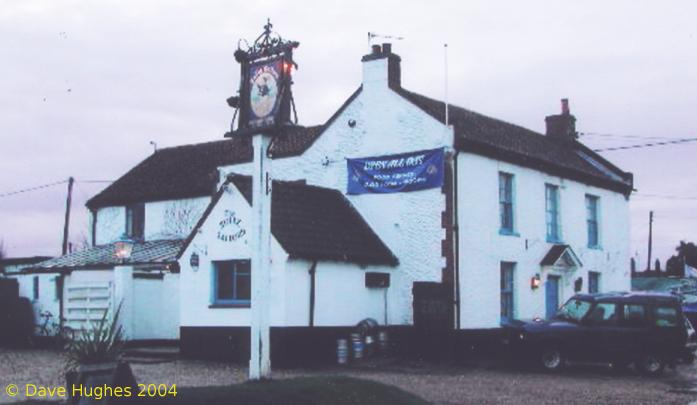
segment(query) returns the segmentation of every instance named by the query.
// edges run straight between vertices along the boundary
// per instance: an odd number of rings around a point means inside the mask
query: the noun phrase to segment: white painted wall
[[[452,145],[453,132],[387,87],[387,59],[364,62],[364,86],[362,91],[303,155],[296,157],[273,160],[274,178],[291,179],[306,179],[309,184],[338,189],[345,193],[347,184],[346,158],[369,157],[430,149]],[[412,322],[412,285],[414,281],[441,281],[441,270],[445,264],[441,254],[441,241],[446,235],[441,226],[441,213],[445,207],[445,198],[440,188],[406,193],[351,195],[346,196],[367,222],[399,259],[400,265],[393,274],[390,301],[392,307],[391,322],[398,324],[408,324]],[[352,128],[347,124],[352,118],[357,124]]]
[[[125,207],[120,206],[118,207],[107,207],[101,208],[96,211],[96,239],[95,244],[100,245],[107,244],[119,239],[125,231]]]
[[[179,339],[179,320],[180,312],[179,307],[180,301],[179,274],[164,273],[164,279],[149,279],[137,278],[133,280],[133,324],[132,339],[164,339],[168,340]]]
[[[181,258],[180,292],[181,296],[180,311],[181,326],[248,326],[250,322],[249,308],[211,308],[213,290],[213,261],[241,259],[250,259],[252,253],[250,248],[251,216],[251,208],[239,191],[234,186],[230,185],[208,217]],[[283,325],[283,302],[285,297],[283,268],[287,257],[276,241],[272,240],[273,263],[272,268],[272,307],[271,322],[274,326]],[[230,234],[244,230],[246,235],[233,241],[224,241],[218,238],[219,222],[224,219],[226,210],[234,211],[237,218],[241,219],[239,226],[229,225],[223,229],[223,233]],[[190,266],[190,257],[195,251],[199,256],[199,265],[196,271]]]
[[[211,197],[199,197],[177,200],[172,200],[153,202],[145,204],[145,224],[144,235],[146,240],[150,240],[180,238],[183,239],[187,237],[200,218],[205,209],[210,202]]]
[[[159,201],[145,203],[145,221],[144,236],[146,240],[186,238],[197,222],[210,201],[210,196],[184,199]],[[126,221],[125,217],[126,207],[121,205],[116,207],[105,207],[97,210],[97,220],[96,241],[97,245],[107,244],[116,241],[124,234]]]
[[[583,277],[583,292],[587,292],[588,284],[587,271],[601,272],[600,291],[630,291],[629,248],[629,217],[628,202],[622,194],[549,175],[530,169],[467,153],[460,153],[458,157],[458,186],[460,237],[460,287],[462,300],[461,328],[491,328],[500,326],[500,261],[516,262],[514,299],[517,318],[545,317],[545,282],[548,275],[557,273],[540,267],[540,262],[551,246],[546,240],[545,203],[545,183],[560,186],[561,227],[563,243],[570,245],[583,263],[583,267],[571,274],[562,274],[560,304],[574,294],[574,279]],[[499,235],[498,171],[515,174],[514,217],[518,236]],[[600,249],[587,248],[585,193],[600,197]],[[541,274],[542,284],[534,292],[530,287],[530,279],[536,274]]]
[[[180,308],[181,326],[250,326],[250,308],[211,308],[213,279],[213,261],[240,259],[249,259],[251,255],[249,236],[251,232],[251,207],[234,186],[229,186],[193,240],[184,253],[181,262],[181,303]],[[384,292],[364,287],[364,275],[366,271],[394,271],[385,266],[369,266],[365,267],[343,262],[319,262],[316,271],[316,293],[315,326],[351,326],[367,317],[372,317],[382,323],[384,319]],[[272,326],[309,326],[310,276],[308,272],[312,262],[304,260],[289,260],[287,254],[274,238],[272,242],[271,321]],[[219,223],[225,216],[225,210],[232,210],[241,221],[239,229],[246,229],[246,237],[233,241],[223,241],[218,238]],[[194,251],[200,257],[198,270],[194,271],[189,262]],[[396,310],[389,316],[396,324],[405,315]],[[232,233],[237,228],[225,230]]]

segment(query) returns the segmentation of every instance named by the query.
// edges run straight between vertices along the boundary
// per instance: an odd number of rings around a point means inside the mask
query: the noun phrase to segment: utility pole
[[[62,247],[62,255],[66,255],[68,252],[69,241],[68,243],[69,235],[69,230],[70,214],[71,208],[72,192],[74,183],[74,179],[71,175],[68,180],[68,190],[66,202],[66,206],[65,215],[63,236]]]
[[[649,226],[648,247],[648,252],[647,267],[647,271],[650,271],[651,267],[652,251],[652,233],[653,215],[653,211],[650,211],[649,218]]]

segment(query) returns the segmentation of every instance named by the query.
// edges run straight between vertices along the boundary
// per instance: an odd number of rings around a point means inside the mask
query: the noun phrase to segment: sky
[[[360,57],[368,52],[368,31],[402,38],[394,41],[393,50],[402,57],[402,86],[437,99],[444,97],[444,43],[448,43],[448,95],[452,103],[544,133],[544,116],[559,113],[559,99],[568,97],[583,142],[594,148],[645,143],[657,140],[697,137],[693,114],[697,105],[697,1],[594,1],[574,2],[544,1],[294,1],[145,1],[0,0],[0,198],[0,238],[9,257],[60,254],[67,184],[61,184],[30,192],[6,195],[14,191],[76,178],[70,241],[79,245],[89,234],[85,201],[139,162],[153,152],[153,141],[159,148],[220,139],[229,128],[232,112],[224,100],[236,92],[240,73],[233,54],[240,39],[252,40],[259,35],[268,16],[281,36],[301,43],[294,56],[300,67],[294,77],[294,94],[301,124],[324,123],[361,82]],[[654,210],[654,256],[665,262],[680,240],[697,241],[697,144],[693,143],[601,153],[634,177],[637,193],[630,199],[632,253],[645,268],[649,211]]]

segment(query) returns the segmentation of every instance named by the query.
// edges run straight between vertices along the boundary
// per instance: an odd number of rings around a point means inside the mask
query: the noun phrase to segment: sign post
[[[239,114],[237,130],[232,131],[225,136],[251,136],[253,141],[252,212],[251,303],[249,380],[267,379],[271,377],[270,342],[271,296],[271,210],[272,192],[271,161],[268,155],[272,137],[277,136],[288,126],[296,125],[290,120],[291,110],[295,111],[291,89],[292,81],[291,77],[292,69],[297,67],[292,56],[292,50],[298,46],[298,42],[284,40],[271,30],[270,20],[264,27],[264,31],[247,50],[237,49],[234,56],[241,66],[241,75],[239,96],[230,97],[227,101]]]
[[[271,184],[270,171],[271,161],[266,155],[270,144],[271,136],[267,134],[261,134],[253,137],[253,152],[252,201],[254,234],[253,253],[251,261],[252,269],[251,286],[252,290],[251,299],[251,346],[249,370],[249,376],[250,380],[267,379],[271,377],[270,348],[270,289],[271,285],[270,274],[271,262],[270,258],[271,226]]]

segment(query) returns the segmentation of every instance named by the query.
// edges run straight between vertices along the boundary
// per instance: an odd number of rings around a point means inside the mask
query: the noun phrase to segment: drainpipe
[[[308,271],[310,275],[310,293],[309,302],[309,326],[314,328],[315,301],[316,279],[315,274],[316,276],[316,271],[317,261],[313,261]]]
[[[453,155],[453,206],[453,213],[454,217],[453,226],[453,238],[455,259],[454,261],[455,283],[455,296],[456,318],[456,327],[459,331],[461,322],[460,318],[461,308],[460,285],[459,258],[460,260],[459,247],[459,238],[458,191],[458,161],[459,151],[456,149]]]
[[[64,289],[65,273],[61,270],[56,281],[57,283],[57,290],[59,294],[59,328],[63,329],[64,325]]]

